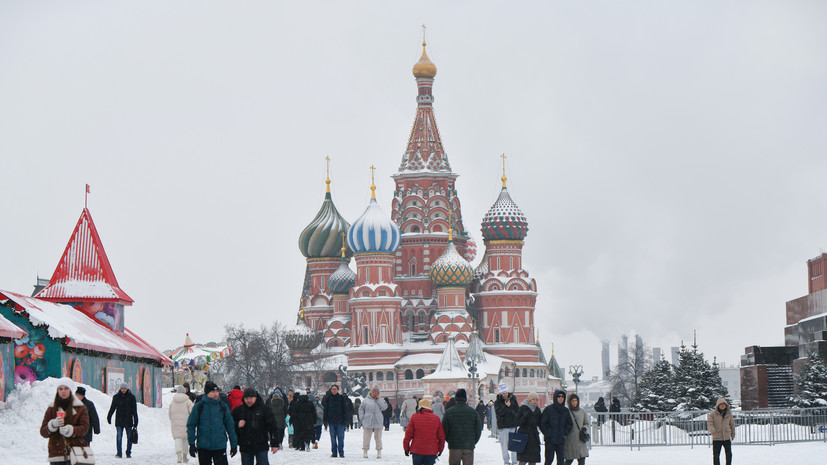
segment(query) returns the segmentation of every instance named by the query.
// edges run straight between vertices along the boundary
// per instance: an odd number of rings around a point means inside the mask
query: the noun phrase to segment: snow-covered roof
[[[466,361],[472,360],[477,362],[478,365],[486,363],[486,355],[483,349],[483,343],[479,338],[477,332],[473,332],[470,341],[468,350],[466,354]]]
[[[44,325],[48,327],[48,335],[54,339],[69,338],[67,346],[108,353],[115,353],[156,360],[161,363],[171,365],[172,361],[142,339],[127,329],[122,333],[113,331],[106,325],[92,318],[71,306],[51,302],[21,295],[8,291],[0,290],[0,301],[12,301],[20,307],[14,311],[26,311],[29,321],[35,326]]]
[[[469,373],[467,368],[461,359],[453,343],[453,339],[449,339],[441,356],[435,372],[422,378],[427,380],[448,379],[462,379],[467,378]]]
[[[823,318],[827,316],[827,312],[826,312],[818,314],[800,320],[796,323],[789,325],[784,326],[786,327],[791,327],[807,321],[812,320]]]
[[[441,356],[439,353],[421,353],[417,354],[412,354],[404,356],[395,363],[395,366],[424,365],[434,365],[438,364]]]
[[[27,333],[15,325],[10,321],[1,315],[0,316],[0,337],[13,338],[23,338]]]

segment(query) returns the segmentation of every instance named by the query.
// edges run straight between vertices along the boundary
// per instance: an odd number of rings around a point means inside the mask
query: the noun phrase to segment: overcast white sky
[[[330,155],[334,202],[349,222],[359,216],[369,200],[370,164],[377,165],[378,200],[390,213],[391,176],[399,165],[414,115],[416,88],[410,69],[420,56],[420,23],[428,24],[429,55],[439,68],[434,88],[437,120],[458,184],[465,224],[480,243],[480,220],[499,190],[500,152],[508,154],[509,191],[530,220],[523,263],[539,284],[536,318],[547,353],[553,340],[561,365],[584,364],[587,377],[600,375],[600,341],[637,331],[653,346],[678,345],[696,330],[701,351],[735,364],[746,345],[783,345],[784,302],[807,293],[806,263],[827,245],[825,178],[827,171],[827,3],[818,1],[552,2],[210,2],[0,2],[0,212],[0,288],[29,294],[37,276],[50,277],[82,209],[84,184],[93,186],[89,206],[121,287],[137,301],[127,312],[126,325],[162,350],[180,346],[187,331],[198,341],[220,340],[225,323],[293,323],[305,265],[296,245],[299,233],[315,214],[324,195],[324,155]]]

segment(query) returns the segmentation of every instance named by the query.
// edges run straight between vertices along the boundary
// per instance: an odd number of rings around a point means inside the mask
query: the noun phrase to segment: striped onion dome
[[[524,240],[528,230],[527,218],[511,198],[505,186],[504,185],[497,200],[487,213],[483,219],[481,231],[485,241],[496,240]]]
[[[465,260],[458,252],[452,240],[448,244],[443,254],[431,265],[429,272],[429,277],[436,287],[465,287],[473,280],[473,269],[470,263]]]
[[[372,192],[372,197],[366,210],[354,223],[347,232],[348,245],[354,254],[367,253],[394,253],[400,245],[401,233],[397,224],[383,212]],[[372,191],[376,186],[371,186]]]
[[[347,294],[355,283],[357,276],[348,265],[347,259],[343,256],[339,266],[331,275],[328,280],[328,289],[331,294]]]
[[[307,325],[302,311],[301,311],[297,324],[293,327],[287,330],[285,337],[285,341],[288,347],[294,351],[306,351],[311,350],[318,346],[320,342],[319,335],[308,326]]]
[[[346,233],[350,227],[348,223],[340,214],[333,203],[331,195],[328,189],[321,207],[314,219],[304,229],[300,235],[298,245],[302,254],[307,258],[337,257],[339,252],[343,245],[342,233]]]

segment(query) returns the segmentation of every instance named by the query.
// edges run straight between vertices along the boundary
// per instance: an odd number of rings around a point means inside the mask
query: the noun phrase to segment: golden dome
[[[422,55],[419,61],[415,64],[413,68],[413,72],[414,76],[418,79],[423,78],[433,79],[436,75],[437,71],[435,64],[431,62],[426,53],[425,47],[426,43],[423,41],[422,45],[423,49]]]

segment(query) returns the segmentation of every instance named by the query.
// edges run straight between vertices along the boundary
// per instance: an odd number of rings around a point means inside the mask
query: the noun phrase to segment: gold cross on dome
[[[424,24],[422,24],[422,37],[423,47],[426,43],[426,25]]]
[[[329,156],[327,156],[325,157],[326,163],[326,177],[329,178],[329,165],[331,160]]]
[[[507,157],[504,153],[501,156],[501,157],[503,161],[503,175],[501,179],[503,183],[503,188],[505,188],[507,179],[505,172],[505,161]]]
[[[376,187],[374,181],[374,176],[375,166],[371,164],[370,168],[371,172],[371,187],[370,185],[371,193],[371,198],[375,200],[375,191]]]

